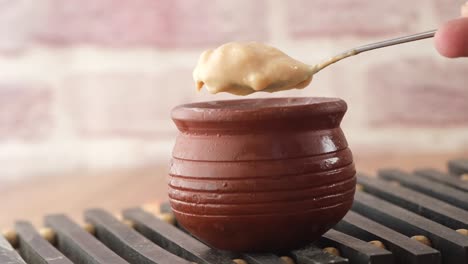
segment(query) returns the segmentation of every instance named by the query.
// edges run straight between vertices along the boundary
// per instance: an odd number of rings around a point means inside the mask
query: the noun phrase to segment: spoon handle
[[[362,52],[368,51],[380,48],[391,46],[404,43],[409,42],[425,39],[430,38],[435,36],[436,30],[431,30],[429,31],[423,32],[407,36],[400,37],[379,42],[369,44],[358,47],[354,49],[357,55],[358,54]]]
[[[327,60],[321,63],[311,67],[312,74],[314,74],[334,63],[348,57],[356,55],[360,53],[380,48],[391,46],[408,42],[430,38],[434,36],[437,30],[432,30],[428,31],[406,36],[400,37],[369,44],[365,45],[349,50]]]

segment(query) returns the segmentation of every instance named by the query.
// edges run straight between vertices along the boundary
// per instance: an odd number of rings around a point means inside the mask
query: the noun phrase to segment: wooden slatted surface
[[[324,263],[331,264],[342,264],[349,263],[349,261],[340,257],[328,254],[324,252],[319,248],[315,246],[311,245],[312,246],[305,247],[301,249],[291,251],[291,255],[294,257],[295,261],[299,263],[310,264],[326,264]]]
[[[229,255],[211,248],[180,230],[174,226],[168,224],[155,217],[153,214],[146,212],[140,208],[134,208],[132,209],[124,210],[123,217],[133,222],[136,230],[155,243],[164,247],[168,251],[200,264],[232,264],[232,259],[236,257],[235,255]]]
[[[400,170],[392,169],[387,170],[379,170],[379,177],[388,180],[393,180],[399,182],[401,185],[427,195],[441,200],[458,207],[463,209],[468,210],[468,193],[437,182],[432,181],[409,174],[404,172]]]
[[[27,263],[48,264],[72,264],[72,262],[57,249],[48,241],[42,237],[38,231],[28,222],[22,221],[18,221],[15,225],[15,229],[18,235],[19,243],[19,251],[21,255]]]
[[[355,200],[353,206],[353,210],[368,218],[380,223],[396,231],[409,237],[420,235],[426,236],[431,242],[433,247],[441,252],[443,258],[442,259],[444,263],[468,263],[468,238],[451,229],[413,213],[409,211],[385,201],[365,193],[356,193]]]
[[[456,159],[448,162],[448,168],[451,174],[452,173],[454,175],[460,176],[468,173],[468,159]]]
[[[284,262],[277,256],[273,254],[269,254],[268,253],[264,254],[249,254],[243,255],[243,259],[249,263],[252,264],[268,264],[284,264]]]
[[[396,185],[377,179],[361,175],[358,178],[358,183],[364,186],[365,192],[369,193],[398,205],[420,215],[449,227],[453,229],[468,228],[468,212],[449,203],[401,186]]]
[[[79,226],[66,216],[62,215],[52,215],[45,218],[45,222],[47,226],[55,230],[57,238],[57,247],[62,252],[71,260],[75,263],[102,264],[127,264],[128,262],[123,259],[97,239]]]
[[[189,264],[190,262],[171,253],[165,250],[149,240],[136,231],[121,222],[105,211],[100,209],[93,209],[85,212],[85,219],[96,227],[96,236],[111,249],[130,263],[140,264]]]
[[[395,259],[398,263],[405,263],[405,262],[417,264],[435,264],[440,263],[441,257],[439,252],[429,247],[410,239],[410,238],[367,218],[353,212],[349,212],[345,217],[335,228],[343,232],[367,241],[373,241],[377,240],[382,242],[386,248],[394,253]]]
[[[15,250],[4,237],[0,236],[0,263],[17,264],[23,264],[25,263],[18,253]]]
[[[171,263],[224,264],[244,263],[251,264],[328,264],[335,263],[368,264],[413,263],[468,264],[468,211],[468,204],[466,182],[459,176],[468,173],[468,162],[464,160],[456,160],[449,163],[452,176],[431,169],[417,170],[412,174],[396,170],[381,171],[381,179],[358,177],[358,181],[362,186],[362,190],[356,194],[352,209],[340,223],[326,233],[315,243],[302,248],[284,252],[250,253],[234,253],[213,249],[193,237],[172,221],[173,218],[169,204],[163,204],[160,209],[161,216],[140,207],[124,210],[120,219],[101,209],[93,209],[85,212],[84,218],[89,224],[85,229],[64,215],[51,215],[45,217],[45,225],[51,229],[36,230],[29,222],[17,221],[13,232],[6,233],[5,238],[0,235],[0,264],[31,264],[111,263],[115,264],[132,263]]]
[[[329,247],[331,246],[337,248],[344,256],[345,254],[351,263],[360,264],[389,264],[394,263],[394,257],[391,252],[387,250],[373,245],[364,241],[351,236],[333,229],[326,232],[318,242],[321,247]]]
[[[432,181],[438,182],[457,189],[461,190],[465,192],[468,192],[468,181],[463,181],[461,178],[453,177],[445,173],[432,169],[420,169],[414,171],[414,174]]]

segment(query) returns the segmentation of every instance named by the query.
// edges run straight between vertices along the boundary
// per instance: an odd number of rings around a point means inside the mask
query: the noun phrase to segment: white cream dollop
[[[258,91],[273,92],[291,89],[301,89],[306,87],[311,81],[315,68],[292,58],[276,48],[263,44],[255,42],[243,43],[232,42],[223,45],[213,50],[208,50],[202,53],[200,57],[197,65],[193,73],[193,77],[199,91],[205,85],[209,92],[215,94],[221,92],[226,92],[238,95],[247,95]]]

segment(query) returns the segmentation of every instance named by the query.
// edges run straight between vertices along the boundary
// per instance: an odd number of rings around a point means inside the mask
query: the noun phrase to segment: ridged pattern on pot
[[[214,177],[214,175],[180,175],[180,160],[174,159],[171,167],[169,179],[169,195],[172,206],[175,211],[195,215],[216,215],[220,216],[237,215],[253,215],[302,212],[330,207],[353,199],[355,183],[355,169],[353,163],[342,165],[339,161],[350,158],[343,157],[339,158],[343,154],[351,154],[346,148],[345,150],[333,153],[335,157],[328,155],[313,156],[316,158],[328,156],[326,160],[336,160],[335,166],[328,164],[329,170],[319,170],[315,172],[305,171],[301,173],[270,175],[257,169],[250,170],[252,174],[235,177]],[[252,166],[251,162],[236,162],[236,169],[243,171],[243,165]],[[286,160],[278,161],[263,161],[267,164],[280,162],[288,163],[294,160]],[[217,165],[217,162],[197,162],[198,164],[209,165]],[[228,166],[226,173],[219,171],[220,175],[225,175],[232,171]],[[199,173],[203,173],[203,169],[199,169]],[[181,164],[187,164],[183,160]]]

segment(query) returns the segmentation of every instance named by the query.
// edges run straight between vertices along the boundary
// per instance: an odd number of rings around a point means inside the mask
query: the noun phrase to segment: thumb
[[[435,36],[435,45],[438,52],[444,56],[451,58],[462,57],[468,57],[468,17],[465,17],[449,21],[440,27]]]

